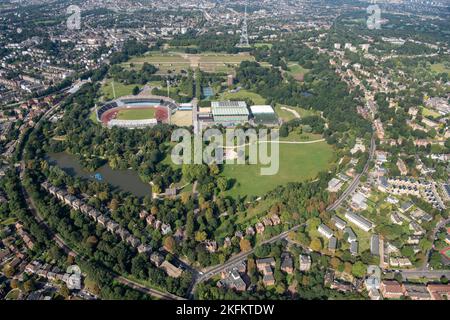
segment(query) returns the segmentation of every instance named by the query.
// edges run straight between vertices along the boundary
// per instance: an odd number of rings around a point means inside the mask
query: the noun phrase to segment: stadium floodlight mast
[[[248,34],[247,15],[247,3],[245,6],[245,11],[243,23],[241,33],[240,41],[237,47],[242,48],[246,48],[250,47]]]

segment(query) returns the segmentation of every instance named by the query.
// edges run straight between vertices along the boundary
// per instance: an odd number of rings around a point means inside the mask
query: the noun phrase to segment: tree
[[[240,248],[242,252],[246,252],[251,250],[252,248],[250,241],[244,238],[243,237],[240,241]]]
[[[206,240],[207,239],[207,235],[205,231],[199,231],[195,233],[195,240],[198,242],[202,242]]]
[[[135,86],[132,91],[133,96],[134,95],[138,95],[140,91],[139,87],[137,86]]]
[[[70,292],[66,284],[67,283],[63,283],[60,288],[59,292],[61,295],[62,296],[66,299],[70,296]]]
[[[217,185],[219,189],[221,192],[225,192],[228,188],[228,180],[224,177],[219,177],[217,180]]]
[[[322,243],[320,239],[316,238],[312,240],[310,244],[310,248],[314,251],[320,251],[322,248]]]
[[[355,277],[362,278],[365,276],[367,268],[366,267],[361,261],[357,261],[352,267],[352,273]]]
[[[164,239],[164,245],[165,249],[171,253],[174,253],[176,248],[176,243],[173,237],[171,236],[169,236]]]

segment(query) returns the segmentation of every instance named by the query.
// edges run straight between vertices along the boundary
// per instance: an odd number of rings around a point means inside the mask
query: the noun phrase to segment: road
[[[442,221],[438,223],[434,229],[432,234],[431,241],[433,241],[434,243],[437,234],[441,228],[445,227],[446,225],[450,223],[450,218],[447,219]],[[428,249],[425,255],[425,260],[420,270],[427,270],[427,265],[429,262],[432,249]]]
[[[439,279],[443,276],[444,276],[448,279],[450,279],[450,270],[401,270],[397,272],[399,272],[404,280],[413,279],[418,279],[423,278],[430,279],[434,280]],[[391,271],[387,273],[396,273]]]
[[[373,160],[376,149],[375,134],[374,132],[371,139],[371,144],[370,149],[369,158],[362,172],[355,177],[349,186],[339,198],[338,200],[327,208],[327,211],[331,211],[335,210],[342,205],[342,203],[346,200],[348,196],[354,193],[360,182],[361,177],[366,174],[369,168],[371,161]]]

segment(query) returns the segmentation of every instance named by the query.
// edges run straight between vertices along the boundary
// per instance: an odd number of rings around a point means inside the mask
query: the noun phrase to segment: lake
[[[101,177],[101,181],[109,184],[114,188],[123,191],[131,193],[139,197],[151,196],[151,186],[141,181],[137,172],[130,170],[114,170],[107,164],[101,167],[94,172],[89,172],[82,168],[76,157],[65,152],[61,152],[59,153],[50,153],[46,156],[48,160],[52,165],[56,165],[68,174],[74,177],[79,177],[91,180],[99,180],[95,177]]]

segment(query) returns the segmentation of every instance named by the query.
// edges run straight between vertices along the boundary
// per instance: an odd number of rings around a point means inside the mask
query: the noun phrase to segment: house
[[[271,219],[267,218],[269,217],[264,217],[262,223],[263,223],[265,227],[270,226],[272,226],[272,222]]]
[[[112,221],[109,221],[106,225],[107,230],[112,233],[115,233],[118,228],[119,228],[119,224],[114,221],[110,220]]]
[[[130,236],[130,234],[127,230],[122,227],[119,227],[116,232],[117,235],[119,235],[123,242],[124,241]]]
[[[152,226],[153,226],[154,223],[156,219],[155,216],[151,215],[149,215],[146,217],[146,221],[147,225]]]
[[[140,244],[137,249],[139,254],[151,252],[151,247],[147,245],[143,244]]]
[[[209,240],[205,242],[205,246],[206,250],[210,253],[212,253],[216,252],[218,245],[217,247],[217,242],[213,240]]]
[[[309,271],[311,267],[311,257],[308,255],[299,254],[301,255],[299,257],[300,271]]]
[[[233,269],[226,272],[222,275],[223,279],[218,281],[217,285],[220,289],[220,287],[224,287],[235,290],[235,291],[242,292],[246,290],[246,284],[237,270]]]
[[[262,234],[263,233],[265,229],[264,225],[260,222],[256,224],[255,227],[256,231],[258,234]]]
[[[441,284],[429,284],[427,287],[429,293],[430,293],[432,301],[433,300],[449,300],[450,298],[450,284],[445,284],[447,285]]]
[[[412,202],[408,201],[403,203],[402,203],[399,208],[400,212],[404,213],[411,209],[414,205]]]
[[[347,241],[350,243],[357,241],[357,237],[353,230],[349,227],[346,227],[344,230],[344,234],[347,234],[348,236]]]
[[[394,212],[390,215],[390,219],[394,224],[401,225],[403,224],[403,220],[401,218],[398,213]]]
[[[97,221],[98,217],[102,214],[97,210],[94,209],[90,210],[88,214],[89,214],[89,217],[95,221]]]
[[[103,226],[104,227],[106,227],[107,223],[110,221],[109,218],[108,219],[105,215],[101,215],[97,218],[97,222]]]
[[[347,224],[344,220],[335,215],[331,219],[334,223],[336,227],[340,230],[344,230]]]
[[[133,248],[137,248],[140,244],[140,241],[135,237],[131,235],[126,238],[126,242],[132,246]]]
[[[293,261],[290,255],[288,253],[283,259],[281,265],[281,270],[289,274],[292,274],[294,270],[293,267]]]
[[[367,232],[369,232],[374,226],[371,222],[363,217],[360,216],[350,212],[347,212],[345,215],[346,218],[351,222],[363,230]]]
[[[263,278],[263,282],[265,286],[271,286],[275,285],[275,280],[273,275],[272,273],[270,274],[264,274]]]
[[[161,226],[161,233],[164,235],[166,235],[170,233],[171,231],[172,233],[172,230],[170,226],[171,225],[165,224],[163,223]]]
[[[181,275],[183,271],[182,269],[178,268],[169,262],[168,261],[164,261],[160,266],[170,277],[175,278],[179,278]]]
[[[150,256],[150,260],[155,266],[160,267],[164,260],[164,258],[161,254],[157,252],[153,252]]]
[[[381,292],[384,298],[391,299],[399,299],[404,296],[405,292],[405,291],[402,285],[395,281],[390,281],[384,280],[386,281],[382,281],[380,286]]]
[[[400,174],[404,176],[408,174],[408,170],[406,166],[406,165],[403,160],[399,158],[400,159],[398,159],[396,164],[400,172]]]
[[[246,235],[249,236],[253,236],[255,235],[255,231],[253,227],[249,226],[246,230]]]
[[[403,284],[404,290],[405,292],[405,296],[409,297],[413,300],[431,300],[431,295],[426,286],[424,285],[407,284]]]
[[[335,193],[339,191],[342,187],[343,186],[343,182],[340,180],[336,178],[334,178],[329,181],[327,190],[331,193]]]
[[[148,211],[144,210],[142,210],[139,214],[140,219],[144,220],[149,215]]]
[[[281,220],[279,216],[275,214],[271,216],[271,219],[274,226],[281,224]]]
[[[370,244],[370,248],[371,254],[375,256],[379,256],[380,248],[379,243],[379,239],[380,241],[379,235],[377,235],[373,234],[371,237]]]
[[[275,259],[273,258],[265,258],[261,259],[257,259],[256,262],[257,269],[261,272],[264,272],[266,267],[275,267]]]
[[[352,196],[350,205],[353,209],[358,211],[367,209],[367,199],[364,194],[360,193],[362,192],[357,192]]]
[[[331,250],[329,251],[334,252],[336,250],[337,246],[337,240],[334,236],[329,239],[328,250]]]
[[[318,232],[326,238],[329,239],[332,237],[333,237],[333,233],[331,229],[325,225],[324,224],[320,224],[318,228]]]
[[[350,248],[350,253],[354,256],[356,256],[358,253],[358,243],[357,241],[353,241],[352,243],[351,241]]]

